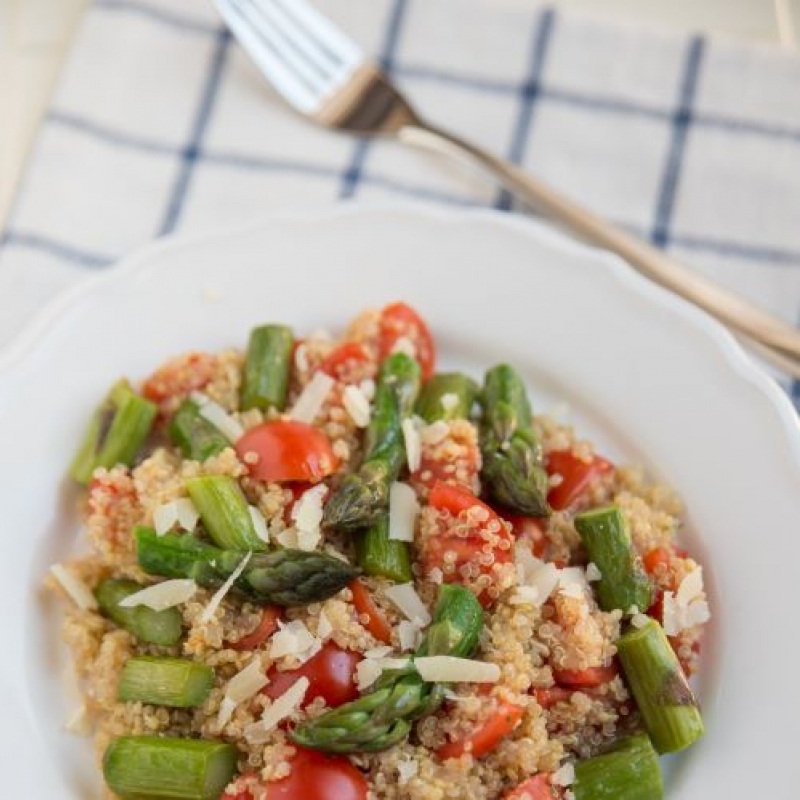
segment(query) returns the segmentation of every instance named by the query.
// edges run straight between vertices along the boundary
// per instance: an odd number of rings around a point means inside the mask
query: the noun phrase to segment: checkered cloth
[[[529,4],[501,5],[495,0],[318,0],[321,8],[378,58],[424,114],[527,167],[598,212],[675,253],[677,257],[792,322],[800,316],[800,58],[769,49],[602,22]],[[193,0],[96,0],[84,21],[34,151],[0,254],[0,345],[47,299],[154,237],[174,231],[210,230],[261,217],[276,208],[329,202],[336,199],[417,198],[448,204],[511,207],[509,198],[453,165],[387,142],[362,142],[315,128],[285,110],[207,5]]]

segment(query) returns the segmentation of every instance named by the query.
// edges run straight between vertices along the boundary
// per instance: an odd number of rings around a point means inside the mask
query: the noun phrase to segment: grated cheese
[[[566,763],[553,773],[551,777],[552,784],[564,787],[572,785],[575,779],[575,771],[573,763]]]
[[[638,628],[642,628],[649,623],[650,617],[644,614],[638,613],[632,616],[630,620],[633,627]]]
[[[242,425],[219,405],[204,394],[199,392],[191,392],[191,399],[198,405],[200,415],[220,431],[230,442],[234,443],[245,433]]]
[[[197,589],[196,583],[190,579],[171,579],[147,587],[126,597],[119,602],[119,606],[128,608],[143,605],[157,611],[161,611],[181,604],[188,601],[195,593]]]
[[[410,759],[406,759],[397,762],[398,778],[398,783],[402,785],[406,784],[410,780],[417,775],[419,766],[417,761]]]
[[[276,727],[281,721],[295,712],[300,706],[310,685],[309,679],[302,675],[285,693],[276,699],[264,712],[261,719],[257,722],[249,725],[245,728],[245,738],[252,744],[263,744],[268,740],[270,731]]]
[[[309,367],[307,352],[307,347],[304,343],[300,343],[295,349],[294,360],[296,369],[300,372],[304,373],[308,371]]]
[[[292,655],[298,658],[301,662],[305,662],[320,650],[322,645],[321,641],[311,633],[305,624],[298,619],[287,623],[278,622],[279,630],[272,635],[269,656],[274,659]]]
[[[212,619],[224,597],[228,594],[235,582],[243,572],[253,554],[250,550],[242,559],[236,568],[212,597],[200,617],[200,622],[207,622]]]
[[[269,542],[269,535],[266,520],[261,511],[255,506],[249,504],[248,508],[255,532],[259,539],[267,543]]]
[[[584,598],[589,588],[585,571],[579,567],[568,567],[558,570],[558,589],[565,595],[576,598]]]
[[[322,640],[329,638],[333,632],[333,627],[324,609],[322,609],[318,615],[317,632],[317,636]]]
[[[709,607],[704,594],[702,571],[702,567],[697,567],[686,575],[678,588],[677,592],[665,591],[663,597],[663,627],[667,635],[675,635],[679,632],[707,622],[711,616]]]
[[[267,684],[268,680],[263,670],[260,659],[256,657],[243,669],[236,674],[225,686],[223,699],[219,709],[218,722],[219,727],[224,726],[230,719],[236,706],[255,695]]]
[[[366,658],[359,662],[356,668],[357,687],[359,691],[363,691],[376,682],[381,675],[382,669],[377,659]]]
[[[427,608],[416,591],[413,584],[409,582],[404,584],[396,584],[389,587],[385,590],[385,596],[406,616],[408,620],[414,621],[423,626],[428,625],[431,621],[431,616]]]
[[[343,406],[355,425],[360,428],[365,428],[370,424],[371,412],[369,400],[365,397],[360,388],[352,385],[347,385],[344,390],[342,397]]]
[[[299,549],[308,550],[314,550],[321,539],[320,527],[323,516],[323,502],[328,490],[324,484],[320,484],[305,491],[292,508],[291,517],[297,529],[296,545]]]
[[[422,679],[427,682],[459,682],[482,683],[495,683],[500,679],[501,671],[499,665],[490,663],[449,656],[427,656],[414,659],[414,664]]]
[[[70,570],[60,564],[55,564],[50,567],[51,573],[75,604],[82,610],[93,610],[97,608],[97,602],[92,592],[83,580]]]
[[[597,566],[592,562],[587,565],[586,572],[586,578],[587,582],[594,582],[602,580],[602,574]]]
[[[396,481],[390,486],[389,503],[389,540],[413,542],[415,529],[416,519],[419,512],[419,504],[415,492],[409,485]]]
[[[417,649],[421,643],[423,636],[422,632],[423,627],[418,620],[401,620],[398,625],[398,635],[401,651],[412,651]]]
[[[450,412],[457,406],[459,401],[458,396],[454,393],[446,393],[441,396],[440,401],[442,407],[446,412]]]
[[[543,605],[560,584],[560,571],[551,563],[544,562],[535,557],[523,541],[518,541],[515,547],[515,560],[517,567],[519,584],[511,598],[512,604],[529,604],[535,606]]]
[[[419,470],[421,462],[421,439],[418,427],[414,419],[408,418],[402,421],[402,429],[404,440],[407,462],[409,471],[413,473]]]
[[[379,645],[364,652],[365,658],[374,659],[380,659],[385,657],[392,652],[392,647],[389,645]]]
[[[374,398],[376,386],[374,380],[367,378],[360,382],[359,387],[361,392],[368,401],[372,401]]]
[[[290,418],[296,421],[311,424],[322,408],[335,382],[333,378],[322,372],[317,372],[305,386],[289,414]]]
[[[160,536],[168,532],[177,524],[183,530],[193,532],[199,519],[199,514],[191,500],[187,498],[182,498],[156,506],[153,515],[153,522],[156,533]]]

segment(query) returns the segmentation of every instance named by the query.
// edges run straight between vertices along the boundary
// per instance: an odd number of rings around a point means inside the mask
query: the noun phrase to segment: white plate
[[[487,212],[454,213],[397,207],[362,210],[341,207],[318,214],[287,215],[239,232],[169,241],[146,248],[112,272],[72,293],[44,315],[0,362],[0,392],[3,579],[0,583],[5,641],[1,662],[0,750],[4,755],[3,796],[60,798],[94,796],[98,779],[88,744],[61,731],[67,711],[59,677],[64,661],[53,606],[38,588],[48,565],[66,554],[77,540],[76,493],[62,477],[92,407],[119,374],[141,377],[167,356],[188,349],[242,345],[252,325],[269,320],[286,321],[302,332],[323,326],[336,330],[361,308],[403,298],[418,307],[434,328],[444,366],[480,371],[500,359],[514,363],[525,373],[539,410],[568,402],[572,419],[612,457],[643,463],[682,493],[688,507],[690,545],[704,562],[715,615],[705,647],[700,693],[708,729],[707,738],[668,770],[668,798],[797,798],[800,772],[794,717],[800,709],[800,683],[794,675],[800,653],[795,615],[800,547],[800,433],[794,411],[781,391],[751,363],[728,334],[706,316],[641,279],[615,258],[586,249],[532,223]]]

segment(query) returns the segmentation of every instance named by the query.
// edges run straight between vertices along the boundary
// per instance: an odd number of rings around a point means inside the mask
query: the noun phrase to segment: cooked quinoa
[[[484,608],[482,631],[468,660],[494,666],[495,681],[448,680],[443,700],[410,725],[410,732],[384,751],[332,754],[330,764],[348,763],[351,798],[402,798],[410,800],[581,797],[580,764],[652,724],[641,711],[616,651],[622,632],[642,630],[651,618],[663,624],[687,678],[698,668],[702,627],[708,616],[699,565],[676,543],[684,523],[681,502],[669,488],[650,481],[642,468],[610,464],[569,426],[545,415],[516,421],[530,433],[530,456],[544,473],[546,510],[536,515],[510,506],[487,463],[487,390],[461,415],[452,414],[453,398],[442,394],[443,413],[433,421],[403,410],[403,436],[391,440],[402,456],[391,479],[417,498],[383,508],[391,538],[405,525],[408,541],[392,539],[410,557],[409,583],[426,616],[413,618],[392,593],[399,580],[367,566],[352,524],[331,524],[328,514],[338,494],[376,450],[375,424],[386,361],[401,352],[422,372],[424,392],[434,372],[434,346],[425,323],[408,306],[398,304],[360,314],[338,340],[319,332],[294,341],[283,360],[284,397],[242,407],[254,348],[187,354],[169,360],[130,392],[154,405],[152,425],[133,457],[90,469],[80,501],[88,554],[56,568],[46,583],[67,599],[63,632],[82,688],[83,706],[72,728],[91,731],[99,760],[119,737],[155,736],[229,743],[235,748],[235,771],[222,798],[264,800],[278,783],[300,779],[293,771],[301,751],[292,736],[336,707],[373,691],[386,659],[408,659],[428,632],[443,584],[465,586]],[[143,570],[137,552],[137,529],[154,529],[161,542],[184,537],[220,544],[201,509],[193,527],[184,525],[179,513],[193,512],[192,485],[209,476],[223,476],[241,490],[262,550],[319,553],[364,569],[356,581],[312,602],[284,607],[241,590],[241,582],[220,594],[221,581],[196,584],[189,597],[171,606],[179,613],[181,636],[173,645],[145,642],[91,598],[105,580],[130,579],[143,588],[173,579]],[[599,602],[602,576],[575,521],[585,513],[613,507],[628,529],[631,565],[644,577],[650,607],[622,608]],[[125,664],[142,656],[185,660],[211,668],[213,676],[203,699],[187,708],[119,698]],[[265,450],[261,431],[299,425],[321,434],[328,468],[286,478],[279,456]],[[175,437],[172,420],[188,403],[228,439],[203,460],[193,459]],[[349,653],[350,670],[333,694],[316,685],[324,658]],[[309,677],[309,687],[282,719],[262,725],[297,677]],[[229,698],[231,680],[248,668],[260,677],[260,688],[239,701]],[[99,453],[109,432],[109,403],[93,448]],[[313,767],[304,766],[303,780],[313,781]],[[512,448],[507,440],[498,446],[497,457]]]

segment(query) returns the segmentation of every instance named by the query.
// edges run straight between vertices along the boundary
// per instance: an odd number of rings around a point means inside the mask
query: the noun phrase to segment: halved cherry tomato
[[[558,511],[566,509],[572,505],[597,477],[612,470],[614,464],[596,455],[590,462],[581,461],[571,451],[553,451],[548,454],[546,460],[548,475],[558,474],[562,480],[558,485],[551,488],[548,494],[548,502],[553,509]]]
[[[216,362],[216,357],[210,354],[198,352],[190,352],[166,362],[151,375],[143,384],[142,393],[147,399],[160,404],[177,396],[185,396],[192,392],[204,388],[211,380]]]
[[[455,516],[476,506],[484,508],[489,513],[489,519],[495,519],[499,522],[500,518],[493,509],[467,490],[440,481],[432,488],[429,499],[430,505],[440,510],[448,511]]]
[[[556,796],[550,781],[550,773],[540,773],[528,779],[511,791],[505,795],[504,800],[554,800]]]
[[[359,617],[364,616],[368,618],[365,627],[376,639],[387,644],[391,644],[391,628],[384,615],[375,602],[369,590],[360,580],[356,579],[349,584],[349,588],[353,596],[353,602]]]
[[[671,559],[671,554],[669,548],[659,547],[651,550],[643,556],[643,563],[646,571],[650,574],[653,575],[659,566],[668,566]]]
[[[531,540],[533,554],[538,558],[542,558],[547,548],[547,542],[542,527],[542,522],[539,518],[530,517],[503,512],[502,517],[512,525],[512,534],[518,539],[523,538],[527,538]]]
[[[267,482],[281,482],[294,481],[315,482],[335,472],[338,464],[329,441],[321,431],[306,423],[283,420],[277,420],[260,424],[246,432],[235,445],[237,455],[247,466],[250,473],[254,478]],[[247,455],[253,452],[257,457],[256,463],[249,463]]]
[[[538,688],[534,689],[533,693],[537,701],[542,708],[546,710],[559,703],[568,702],[574,691],[558,686],[544,688]]]
[[[380,342],[379,347],[381,360],[391,354],[399,339],[406,337],[414,344],[416,360],[420,363],[423,381],[428,379],[434,374],[436,354],[434,342],[427,325],[415,310],[405,303],[395,303],[387,306],[383,309],[380,319]]]
[[[581,670],[554,670],[554,679],[559,686],[575,689],[593,688],[607,683],[614,679],[618,673],[617,667],[613,664],[602,667],[592,667]]]
[[[291,772],[287,777],[261,785],[266,791],[266,800],[367,800],[369,788],[365,777],[346,757],[326,755],[320,752],[295,746],[296,753],[290,758]],[[233,790],[225,793],[220,800],[253,800],[254,794],[245,788],[243,792],[238,789],[239,781],[234,784]]]
[[[282,613],[282,608],[277,606],[267,606],[262,609],[262,616],[260,622],[253,631],[235,642],[227,643],[228,648],[238,651],[247,651],[256,649],[270,637],[278,629],[278,622]]]
[[[523,709],[519,706],[506,702],[501,702],[496,711],[474,731],[463,739],[446,743],[437,749],[436,754],[442,760],[459,757],[466,752],[477,758],[483,756],[491,751],[517,727],[523,715]]]
[[[323,359],[318,369],[322,372],[337,380],[342,380],[345,373],[349,365],[354,364],[362,364],[369,360],[369,354],[362,344],[355,342],[347,342],[334,349],[330,354]]]
[[[307,677],[310,684],[302,703],[303,709],[318,697],[322,697],[329,707],[335,707],[356,698],[359,694],[354,680],[357,666],[363,658],[360,654],[339,647],[332,642],[327,642],[317,654],[296,669],[280,671],[273,665],[266,674],[269,680],[261,692],[273,700],[284,694],[301,677]]]

